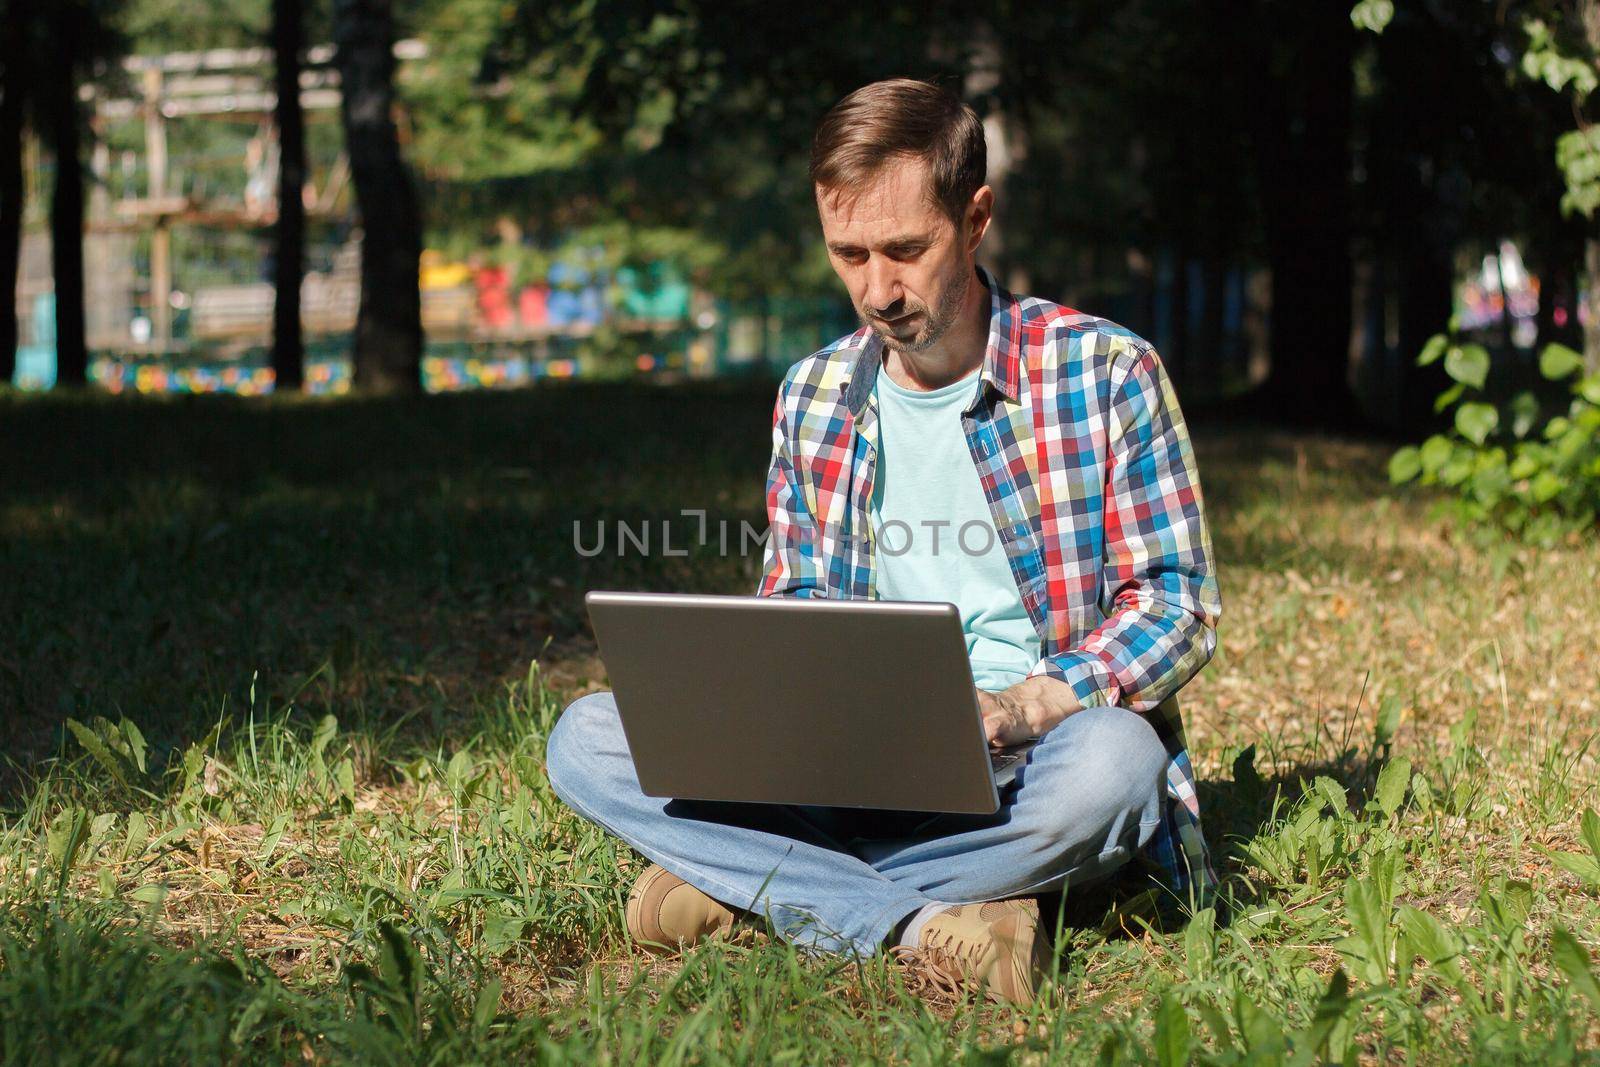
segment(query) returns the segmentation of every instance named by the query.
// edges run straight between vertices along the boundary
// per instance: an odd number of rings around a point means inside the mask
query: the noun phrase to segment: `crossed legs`
[[[968,903],[1044,892],[1098,880],[1127,862],[1151,837],[1164,810],[1167,754],[1155,731],[1140,715],[1120,708],[1090,708],[1069,717],[1035,747],[995,814],[914,816],[827,808],[675,801],[644,796],[639,786],[612,694],[598,691],[569,704],[548,740],[547,769],[554,790],[575,812],[612,833],[651,860],[720,902],[768,916],[780,936],[824,950],[875,953],[902,918],[933,902]]]

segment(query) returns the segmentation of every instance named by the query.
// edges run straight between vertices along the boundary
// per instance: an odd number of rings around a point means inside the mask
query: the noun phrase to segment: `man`
[[[589,694],[568,707],[549,740],[548,771],[557,794],[653,861],[628,900],[627,929],[639,941],[683,945],[729,928],[739,912],[766,915],[780,935],[831,951],[892,949],[948,978],[1015,1002],[1031,1001],[1049,957],[1034,896],[1100,879],[1136,856],[1151,862],[1167,889],[1191,905],[1213,885],[1174,695],[1212,656],[1220,601],[1188,434],[1163,366],[1149,344],[1119,326],[1036,299],[1012,297],[974,259],[993,214],[981,124],[973,112],[940,87],[897,79],[868,85],[845,98],[820,123],[810,167],[827,250],[864,327],[790,368],[777,397],[767,495],[770,531],[759,595],[951,601],[960,611],[987,735],[996,745],[1042,736],[994,816],[864,813],[828,808],[665,802],[641,794],[610,693]],[[775,653],[774,680],[815,667]]]

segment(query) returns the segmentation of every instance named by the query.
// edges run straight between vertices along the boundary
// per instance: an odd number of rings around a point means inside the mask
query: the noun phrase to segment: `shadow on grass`
[[[765,528],[763,500],[774,382],[745,380],[674,386],[552,382],[527,391],[397,399],[117,398],[95,394],[0,397],[0,455],[29,457],[0,469],[0,748],[23,767],[59,748],[65,718],[127,717],[143,728],[157,758],[206,733],[219,718],[270,715],[289,704],[308,721],[395,722],[432,744],[461,734],[537,657],[548,678],[601,682],[581,597],[591,587],[748,593],[758,576],[759,552],[725,554],[710,544],[681,557],[609,552],[588,559],[575,549],[573,524],[678,520],[685,507]],[[1287,485],[1356,499],[1374,490],[1372,449],[1245,428],[1195,426],[1212,526],[1230,531],[1229,514],[1280,504]],[[1279,522],[1218,538],[1220,565],[1269,565],[1298,548],[1294,532]]]
[[[312,720],[331,713],[344,722],[412,716],[419,729],[442,735],[458,729],[537,657],[586,643],[582,592],[595,586],[745,591],[754,585],[755,561],[702,553],[686,558],[610,554],[586,560],[574,548],[573,523],[672,514],[685,506],[759,520],[773,386],[754,381],[668,389],[585,383],[511,393],[410,399],[252,402],[223,397],[133,398],[91,395],[0,398],[0,454],[31,457],[0,472],[0,724],[0,748],[24,765],[56,749],[65,717],[127,717],[142,726],[158,753],[204,734],[220,716],[269,711],[290,702]]]
[[[1234,761],[1233,777],[1204,779],[1197,784],[1205,833],[1218,879],[1217,924],[1224,927],[1230,919],[1229,904],[1253,901],[1258,891],[1243,878],[1247,865],[1242,847],[1266,832],[1308,793],[1317,777],[1327,777],[1339,783],[1356,809],[1365,803],[1384,761],[1348,746],[1341,753],[1291,762],[1266,777],[1256,772],[1253,745]],[[1132,863],[1105,880],[1074,891],[1042,895],[1039,899],[1041,913],[1054,931],[1058,944],[1067,944],[1075,935],[1093,934],[1108,940],[1138,939],[1148,927],[1169,932],[1188,923],[1191,906],[1154,887],[1148,869]]]

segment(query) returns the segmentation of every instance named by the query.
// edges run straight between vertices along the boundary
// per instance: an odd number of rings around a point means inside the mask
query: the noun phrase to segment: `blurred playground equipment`
[[[271,52],[257,48],[127,57],[122,63],[126,97],[90,85],[92,179],[85,238],[90,378],[108,390],[262,393],[273,388],[268,358],[274,293],[270,279],[271,229],[277,219],[277,149],[272,123]],[[778,301],[736,307],[697,291],[672,262],[608,265],[605,247],[582,247],[551,254],[548,268],[520,280],[503,260],[504,237],[457,258],[429,248],[419,264],[425,349],[424,384],[434,390],[521,385],[542,378],[599,374],[708,375],[748,371],[792,361],[854,326],[847,307],[828,301]],[[360,230],[355,221],[347,159],[334,127],[340,95],[330,45],[309,48],[300,86],[308,130],[308,181],[303,193],[309,225],[302,305],[308,391],[337,392],[349,387],[348,345],[359,302]],[[25,232],[18,293],[21,346],[15,381],[25,388],[50,388],[56,377],[48,239],[37,217]],[[425,58],[427,48],[418,41],[400,41],[394,50],[401,65]]]

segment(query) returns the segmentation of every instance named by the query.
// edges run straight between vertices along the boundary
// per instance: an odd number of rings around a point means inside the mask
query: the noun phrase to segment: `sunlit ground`
[[[8,1044],[44,1033],[133,1050],[241,1047],[267,1059],[542,1054],[723,1060],[940,1060],[984,1047],[1013,1061],[1151,1059],[1160,1048],[1227,1060],[1294,1050],[1325,1058],[1564,1061],[1596,1047],[1598,987],[1589,968],[1600,917],[1581,859],[1580,812],[1594,802],[1600,548],[1592,539],[1551,550],[1478,548],[1384,483],[1385,447],[1194,423],[1224,602],[1218,655],[1182,696],[1211,836],[1228,876],[1223,902],[1188,925],[1126,892],[1067,901],[1058,984],[1029,1012],[922,1001],[883,962],[807,961],[759,939],[656,963],[625,944],[619,906],[638,861],[561,809],[542,778],[543,736],[565,702],[606,682],[584,627],[581,596],[590,587],[751,592],[755,556],[580,556],[572,523],[670,518],[686,507],[759,525],[773,387],[751,383],[652,389],[565,381],[525,392],[405,401],[0,397],[0,638],[0,730],[9,756],[0,855],[0,1002],[28,1003],[30,1025],[6,1023]],[[126,1020],[96,1017],[89,1006],[116,974]]]

